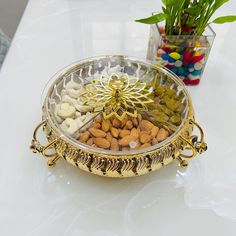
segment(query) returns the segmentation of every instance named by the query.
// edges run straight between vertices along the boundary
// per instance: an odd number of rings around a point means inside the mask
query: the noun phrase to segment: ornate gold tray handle
[[[54,167],[56,163],[56,162],[60,157],[56,152],[54,153],[48,153],[48,150],[54,149],[54,146],[59,139],[59,138],[54,139],[54,140],[45,146],[41,145],[37,138],[37,134],[40,128],[44,128],[46,125],[46,120],[43,120],[35,129],[33,133],[33,137],[31,142],[30,149],[31,149],[33,153],[39,153],[43,155],[44,157],[49,158],[53,158],[49,160],[48,161],[47,163],[48,167]]]
[[[195,121],[192,119],[190,119],[189,123],[192,125],[197,127],[199,131],[200,135],[200,139],[197,135],[193,135],[189,137],[185,137],[182,135],[180,135],[180,138],[183,142],[185,144],[183,152],[184,151],[189,150],[193,152],[189,155],[188,155],[181,153],[177,159],[179,160],[181,167],[185,168],[188,167],[188,161],[181,159],[184,158],[194,158],[198,153],[200,154],[204,153],[207,149],[207,145],[205,141],[204,140],[204,134],[203,130],[199,124]]]

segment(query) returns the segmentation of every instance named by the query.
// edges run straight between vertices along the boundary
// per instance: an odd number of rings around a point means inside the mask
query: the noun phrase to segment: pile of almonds
[[[80,134],[79,141],[85,143],[91,146],[106,149],[117,151],[130,150],[134,150],[149,147],[158,143],[164,140],[169,136],[169,132],[165,128],[160,128],[156,126],[148,120],[142,119],[142,116],[139,114],[137,118],[126,117],[121,121],[116,118],[105,119],[100,116],[97,117],[89,128],[84,132]]]

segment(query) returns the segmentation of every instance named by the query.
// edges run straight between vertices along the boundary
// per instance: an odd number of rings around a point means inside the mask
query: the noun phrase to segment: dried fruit
[[[108,120],[103,119],[102,122],[102,129],[105,133],[106,132],[110,129],[110,125],[111,125],[109,120],[107,119]]]
[[[118,151],[119,149],[119,145],[117,139],[113,138],[111,140],[111,150]]]
[[[132,122],[135,127],[139,126],[138,125],[138,121],[137,118],[132,118]]]
[[[95,122],[100,123],[101,123],[102,119],[102,118],[99,114],[99,116],[95,118]]]
[[[101,148],[102,148],[106,149],[110,147],[110,143],[107,139],[103,138],[94,138],[93,140],[95,145]]]
[[[93,144],[93,138],[89,138],[87,142],[88,145],[92,146]]]
[[[112,136],[110,132],[109,131],[106,135],[106,139],[109,141],[111,141],[113,137]]]
[[[168,131],[167,131],[163,128],[161,128],[158,132],[156,138],[158,142],[165,140],[168,136],[169,135]]]
[[[124,146],[128,146],[130,142],[135,141],[135,138],[131,135],[129,135],[124,137],[120,140],[119,141],[119,145]]]
[[[151,130],[150,136],[151,134],[152,138],[155,138],[159,130],[160,129],[156,126],[154,126]]]
[[[130,131],[128,130],[121,130],[119,134],[120,137],[122,138],[128,135],[130,135]]]
[[[94,128],[90,128],[89,131],[93,136],[97,138],[101,138],[106,136],[106,133],[103,131],[99,129]]]
[[[138,148],[140,149],[150,147],[152,145],[150,143],[146,143],[142,145]]]
[[[121,121],[116,118],[114,118],[114,120],[112,122],[113,127],[118,128],[122,127],[121,126]]]
[[[141,131],[150,131],[154,126],[154,124],[147,120],[142,120],[140,124],[140,127]]]
[[[138,139],[139,138],[140,130],[135,128],[133,128],[130,133],[135,139]]]
[[[100,129],[101,128],[101,124],[99,123],[95,123],[91,126],[94,128]]]
[[[119,136],[119,130],[116,128],[112,127],[110,131],[111,131],[112,136],[116,138]]]
[[[153,138],[152,141],[152,145],[154,145],[158,143],[158,140],[155,138]]]
[[[125,117],[121,122],[121,127],[123,128],[125,126],[128,119]]]
[[[126,123],[126,125],[127,129],[131,130],[133,128],[133,124],[131,120],[128,120]]]
[[[140,137],[140,141],[142,144],[147,143],[153,138],[148,134],[142,134]]]
[[[87,142],[88,138],[89,140],[90,134],[88,131],[86,131],[80,135],[79,140],[81,142]]]

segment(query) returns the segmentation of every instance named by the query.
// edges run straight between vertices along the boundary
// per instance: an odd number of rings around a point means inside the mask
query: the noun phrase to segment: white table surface
[[[221,235],[236,236],[236,77],[236,48],[235,44],[236,32],[236,24],[221,25],[214,28],[217,36],[200,86],[189,88],[196,113],[196,118],[204,128],[209,149],[203,156],[191,160],[190,166],[186,171],[177,166],[176,162],[156,172],[140,177],[128,179],[112,179],[94,176],[73,167],[60,160],[55,169],[48,170],[44,158],[31,153],[29,146],[33,129],[41,119],[41,95],[46,83],[52,75],[66,65],[83,58],[104,54],[124,54],[137,57],[145,57],[149,30],[148,26],[136,23],[132,20],[147,16],[153,11],[160,8],[160,1],[148,0],[128,0],[124,1],[102,0],[30,0],[13,41],[11,47],[0,74],[0,184],[0,236],[70,235],[90,236],[147,236],[178,236]],[[232,14],[236,12],[236,2],[232,1],[219,11],[218,15]]]

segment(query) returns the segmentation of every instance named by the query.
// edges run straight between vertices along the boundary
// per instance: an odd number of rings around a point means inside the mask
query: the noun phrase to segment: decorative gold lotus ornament
[[[82,96],[84,101],[86,105],[90,106],[96,111],[102,111],[105,119],[107,119],[113,116],[121,120],[127,115],[133,117],[137,117],[138,111],[147,111],[148,109],[146,105],[154,101],[149,97],[153,90],[147,88],[146,83],[141,82],[138,78],[133,76],[131,77],[127,74],[123,74],[122,76],[118,76],[116,73],[112,73],[109,77],[102,75],[97,79],[93,80],[90,84],[85,85],[85,92]]]

